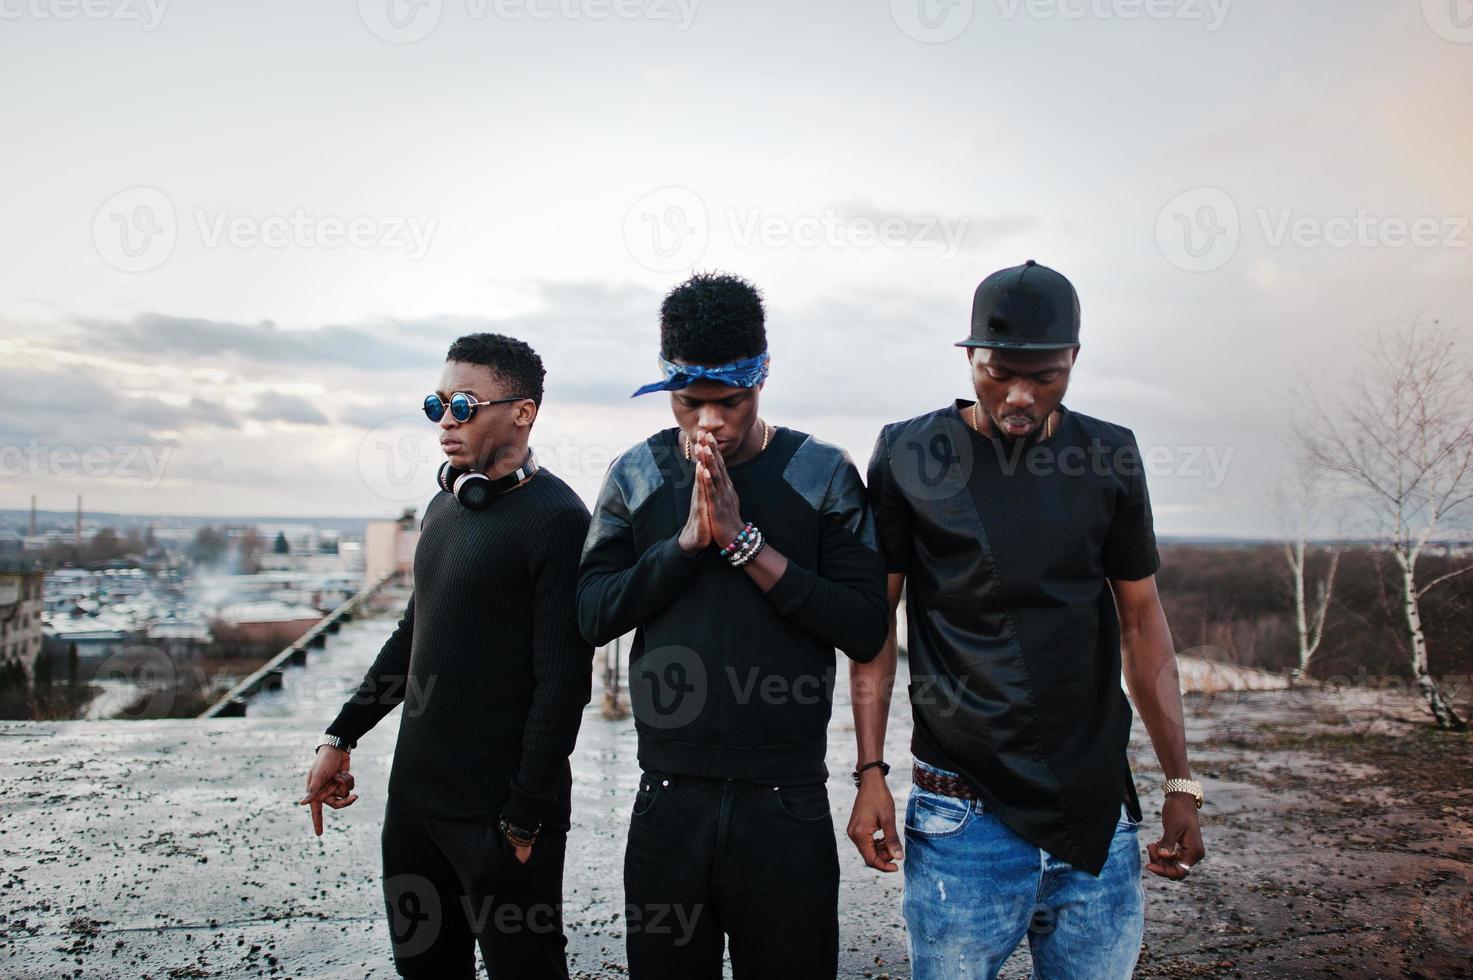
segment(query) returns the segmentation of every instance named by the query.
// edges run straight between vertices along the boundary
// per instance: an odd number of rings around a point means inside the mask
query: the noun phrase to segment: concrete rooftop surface
[[[297,806],[314,742],[391,629],[392,618],[351,622],[277,691],[261,695],[246,719],[0,723],[0,977],[394,977],[380,890],[379,834],[398,711],[367,736],[352,757],[361,800],[344,811],[326,811],[324,836],[314,838],[306,809]],[[1147,930],[1138,976],[1467,976],[1473,955],[1473,760],[1468,737],[1431,732],[1414,699],[1402,692],[1255,691],[1191,697],[1188,708],[1192,761],[1210,802],[1203,812],[1208,857],[1184,886],[1147,876]],[[573,758],[575,786],[564,893],[571,969],[576,977],[625,977],[621,877],[624,840],[638,773],[632,720],[604,720],[596,689]],[[865,869],[844,834],[852,799],[853,731],[842,670],[830,735],[830,792],[841,859],[841,976],[908,978],[900,877]],[[1159,835],[1159,774],[1138,720],[1130,752],[1146,810],[1141,845]],[[893,706],[887,755],[902,819],[908,769],[909,709],[901,699]],[[1026,949],[1010,960],[1003,977],[1027,976]]]

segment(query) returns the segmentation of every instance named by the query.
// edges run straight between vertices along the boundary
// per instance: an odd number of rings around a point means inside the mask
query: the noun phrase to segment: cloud
[[[95,369],[81,366],[62,371],[28,370],[24,373],[0,370],[0,389],[6,393],[7,410],[0,418],[0,446],[107,447],[160,446],[174,444],[178,431],[204,427],[237,428],[240,423],[225,406],[196,397],[184,406],[174,405],[150,394],[130,394],[117,379]]]
[[[89,350],[108,354],[131,363],[153,364],[162,359],[174,364],[230,358],[245,359],[260,364],[312,367],[324,365],[365,368],[393,365],[405,367],[432,366],[444,357],[440,338],[446,331],[443,321],[397,321],[349,326],[328,325],[307,329],[284,329],[269,321],[252,324],[145,313],[124,321],[76,317],[66,331]]]
[[[256,405],[250,414],[251,418],[261,421],[306,425],[327,425],[330,421],[318,408],[301,396],[275,391],[267,391],[258,396]]]

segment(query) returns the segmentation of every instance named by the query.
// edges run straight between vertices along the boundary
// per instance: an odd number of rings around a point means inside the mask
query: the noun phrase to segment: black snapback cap
[[[1079,346],[1080,307],[1077,293],[1067,277],[1030,259],[1022,265],[1001,270],[986,277],[975,290],[969,338],[956,342],[955,346],[1010,349],[1054,350]]]

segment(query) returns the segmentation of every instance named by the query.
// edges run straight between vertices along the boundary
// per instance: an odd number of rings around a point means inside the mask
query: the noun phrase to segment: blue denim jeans
[[[1115,980],[1132,976],[1143,936],[1143,888],[1138,828],[1123,808],[1104,868],[1098,878],[1057,859],[1009,829],[981,803],[928,792],[912,785],[905,818],[904,904],[914,980],[953,980],[957,978],[993,978],[1026,934],[1029,943],[1035,980]],[[917,762],[923,768],[945,775],[957,775]]]

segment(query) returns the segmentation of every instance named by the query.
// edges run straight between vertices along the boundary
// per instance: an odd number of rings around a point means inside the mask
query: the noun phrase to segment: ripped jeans
[[[1024,840],[984,807],[983,803],[933,793],[912,785],[906,812],[903,910],[909,933],[912,974],[915,980],[993,979],[1026,934],[1031,949],[1034,980],[1124,980],[1132,975],[1144,935],[1142,865],[1137,826],[1123,808],[1107,860],[1099,878],[1077,869]],[[919,762],[920,767],[945,775],[957,775]]]

